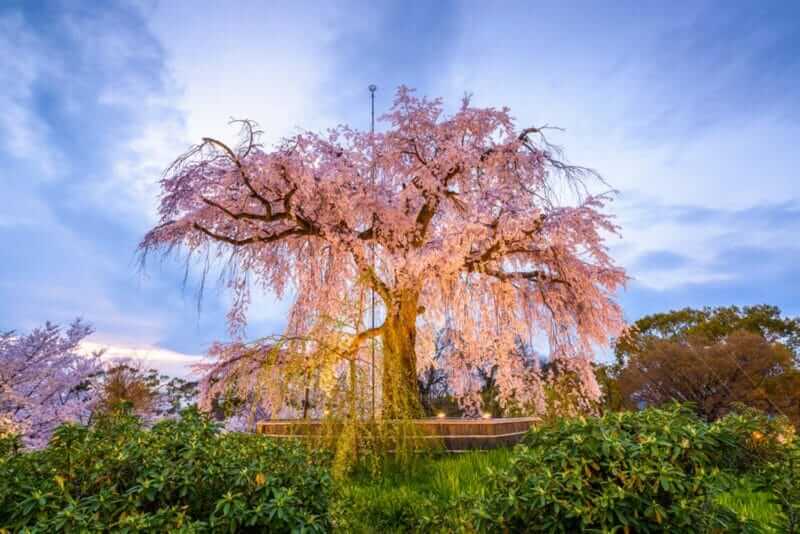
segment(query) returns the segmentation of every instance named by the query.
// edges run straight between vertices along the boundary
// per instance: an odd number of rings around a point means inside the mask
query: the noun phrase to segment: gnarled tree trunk
[[[388,308],[382,335],[383,353],[383,375],[382,380],[383,402],[382,416],[387,419],[414,418],[421,416],[421,405],[418,391],[415,347],[416,335],[416,319],[418,312],[418,292],[406,290],[395,295],[392,305]]]

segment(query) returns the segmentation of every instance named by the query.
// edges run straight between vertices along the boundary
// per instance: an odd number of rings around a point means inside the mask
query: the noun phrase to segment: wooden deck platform
[[[525,433],[535,422],[536,418],[502,418],[480,419],[446,418],[433,418],[413,420],[422,438],[440,441],[447,451],[455,452],[479,449],[488,449],[516,444],[520,441]],[[318,436],[326,424],[318,420],[269,420],[257,423],[257,433],[280,438],[306,438]]]

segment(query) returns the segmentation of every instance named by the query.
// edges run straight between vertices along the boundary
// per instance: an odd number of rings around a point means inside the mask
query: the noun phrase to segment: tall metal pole
[[[370,140],[371,148],[371,169],[370,173],[373,192],[375,196],[375,180],[376,182],[375,169],[374,140],[375,126],[375,93],[377,86],[373,84],[369,85],[371,105],[371,136]],[[375,337],[371,336],[371,400],[372,418],[375,419],[375,391],[376,387],[375,380]],[[375,329],[375,292],[373,288],[371,291],[371,328]],[[371,245],[371,260],[373,272],[376,276],[375,269],[375,242],[373,238]],[[371,223],[374,229],[375,219],[374,211]]]

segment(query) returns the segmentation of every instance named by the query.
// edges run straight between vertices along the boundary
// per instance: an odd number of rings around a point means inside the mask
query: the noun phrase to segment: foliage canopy
[[[786,415],[796,424],[800,423],[800,369],[798,365],[798,340],[800,336],[800,322],[796,319],[782,317],[778,307],[762,305],[740,308],[735,306],[719,308],[687,309],[646,316],[637,321],[616,341],[617,364],[603,371],[611,375],[604,378],[612,402],[619,401],[626,407],[633,408],[645,405],[655,406],[674,401],[693,403],[699,415],[711,421],[729,412],[735,402],[743,403],[775,415]]]

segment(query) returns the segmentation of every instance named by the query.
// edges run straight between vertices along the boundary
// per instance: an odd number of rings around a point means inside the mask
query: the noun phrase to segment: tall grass
[[[506,466],[510,461],[512,454],[512,449],[501,448],[487,451],[469,452],[454,456],[448,456],[430,464],[429,468],[431,472],[426,484],[433,492],[447,499],[451,499],[468,494],[473,494],[479,491],[485,481],[486,475],[489,469],[496,470]]]
[[[465,498],[479,494],[490,469],[498,470],[509,463],[512,453],[511,449],[495,449],[434,457],[409,464],[386,465],[380,477],[373,477],[366,473],[357,473],[348,479],[339,482],[333,516],[338,530],[342,532],[448,532],[457,531],[459,523],[466,521]]]
[[[778,505],[770,502],[770,494],[755,489],[755,484],[747,478],[743,478],[738,481],[738,485],[730,491],[720,494],[717,498],[718,503],[729,508],[737,513],[741,518],[753,521],[762,533],[778,533],[779,532],[770,526],[782,512]]]

